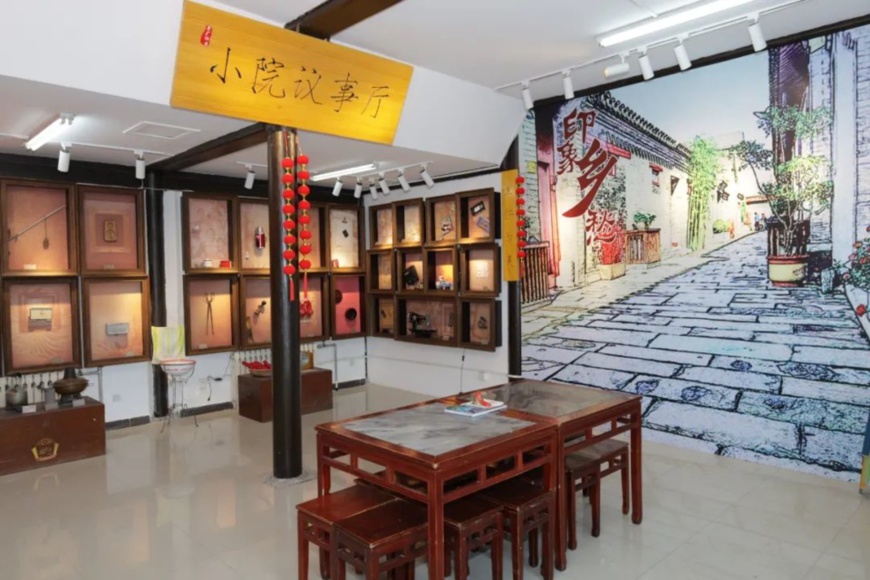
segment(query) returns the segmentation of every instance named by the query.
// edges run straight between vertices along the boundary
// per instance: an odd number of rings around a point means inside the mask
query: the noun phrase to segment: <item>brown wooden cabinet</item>
[[[628,264],[645,264],[656,263],[661,260],[661,248],[660,229],[650,229],[648,230],[634,230],[628,232]]]
[[[261,377],[250,375],[243,375],[238,378],[239,398],[239,415],[260,422],[269,422],[273,420],[272,376]],[[301,402],[303,415],[332,409],[333,403],[332,372],[325,369],[314,368],[306,371],[302,371],[302,385]]]

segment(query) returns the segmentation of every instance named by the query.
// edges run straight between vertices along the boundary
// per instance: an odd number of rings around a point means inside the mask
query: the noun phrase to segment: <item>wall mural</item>
[[[706,67],[541,108],[528,115],[520,136],[521,173],[526,177],[529,248],[545,259],[527,261],[539,265],[551,289],[549,299],[524,305],[524,375],[645,395],[644,420],[648,438],[729,456],[852,480],[858,479],[870,403],[870,139],[870,91],[858,89],[870,83],[870,25]]]

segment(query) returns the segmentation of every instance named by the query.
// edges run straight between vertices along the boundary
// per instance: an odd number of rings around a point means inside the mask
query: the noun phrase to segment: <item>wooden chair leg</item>
[[[621,476],[622,480],[622,490],[623,500],[622,511],[624,515],[628,514],[630,510],[630,477],[628,455],[627,453],[622,456],[620,460],[622,464]]]
[[[567,512],[568,546],[569,550],[576,550],[577,546],[577,502],[575,484],[572,477],[570,475],[566,476],[567,502]]]
[[[459,540],[456,552],[457,552],[455,567],[455,580],[467,580],[469,573],[469,551],[467,538],[463,538]]]
[[[369,556],[366,562],[366,573],[365,577],[367,580],[379,578],[379,563],[378,559],[369,555]]]
[[[330,552],[330,568],[336,580],[346,580],[346,565],[339,559],[338,554],[339,551],[335,542],[333,542],[331,551]]]
[[[415,561],[413,560],[407,564],[406,567],[407,575],[406,573],[407,580],[415,580]]]
[[[492,575],[493,580],[502,580],[503,576],[503,528],[501,514],[498,515],[496,533],[491,545]]]
[[[330,556],[330,552],[323,548],[319,548],[320,573],[322,580],[328,580],[331,575]]]
[[[456,549],[452,542],[448,541],[445,541],[444,559],[445,565],[445,578],[450,576],[452,573],[452,562],[451,555],[456,553]]]
[[[600,533],[600,480],[598,480],[590,487],[590,491],[592,514],[592,537],[599,537]]]
[[[512,544],[511,548],[512,556],[513,580],[523,580],[524,574],[524,538],[520,528],[519,518],[512,514],[511,516],[511,526]]]
[[[304,534],[305,524],[305,519],[297,517],[297,527],[298,545],[297,549],[298,565],[298,576],[299,580],[308,580],[309,556],[309,544]]]
[[[540,563],[540,559],[538,545],[538,529],[530,531],[528,534],[529,546],[529,565],[533,568],[537,567]]]

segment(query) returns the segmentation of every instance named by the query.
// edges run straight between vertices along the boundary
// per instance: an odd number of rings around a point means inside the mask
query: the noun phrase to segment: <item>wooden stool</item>
[[[309,541],[320,548],[320,572],[323,579],[330,578],[330,550],[334,524],[339,521],[393,501],[394,497],[375,487],[369,486],[353,486],[297,505],[299,580],[307,580],[309,561]]]
[[[629,447],[627,443],[613,439],[609,439],[568,455],[565,460],[566,489],[574,488],[574,493],[568,493],[568,516],[570,524],[568,528],[568,547],[573,551],[577,546],[576,521],[576,491],[584,491],[589,493],[592,510],[592,537],[598,537],[600,533],[600,482],[602,478],[618,471],[622,473],[623,514],[628,514],[630,507],[629,472]]]
[[[483,549],[487,544],[491,544],[492,574],[493,580],[502,580],[502,559],[503,537],[502,512],[501,506],[483,497],[473,496],[455,501],[445,506],[445,576],[451,575],[451,551],[455,559],[456,580],[466,580],[469,574],[468,563],[470,551]]]
[[[394,501],[337,522],[333,529],[331,556],[333,570],[336,580],[346,580],[346,563],[363,572],[366,580],[377,580],[383,572],[393,576],[402,571],[408,580],[414,580],[414,567],[416,559],[426,555],[428,530],[426,509],[420,505],[401,500]]]
[[[538,549],[538,532],[542,531],[544,556],[541,575],[547,580],[552,580],[554,572],[554,558],[552,541],[556,538],[553,528],[555,507],[555,493],[539,488],[524,480],[516,478],[481,491],[481,495],[501,505],[506,531],[512,543],[513,580],[522,580],[524,571],[523,544],[524,536],[528,534],[530,545],[529,564],[534,567],[539,564]]]

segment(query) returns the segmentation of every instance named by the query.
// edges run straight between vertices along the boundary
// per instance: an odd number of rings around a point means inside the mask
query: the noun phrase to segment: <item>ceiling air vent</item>
[[[168,140],[177,140],[186,136],[200,132],[200,130],[189,128],[153,122],[141,122],[123,131],[122,133]]]

